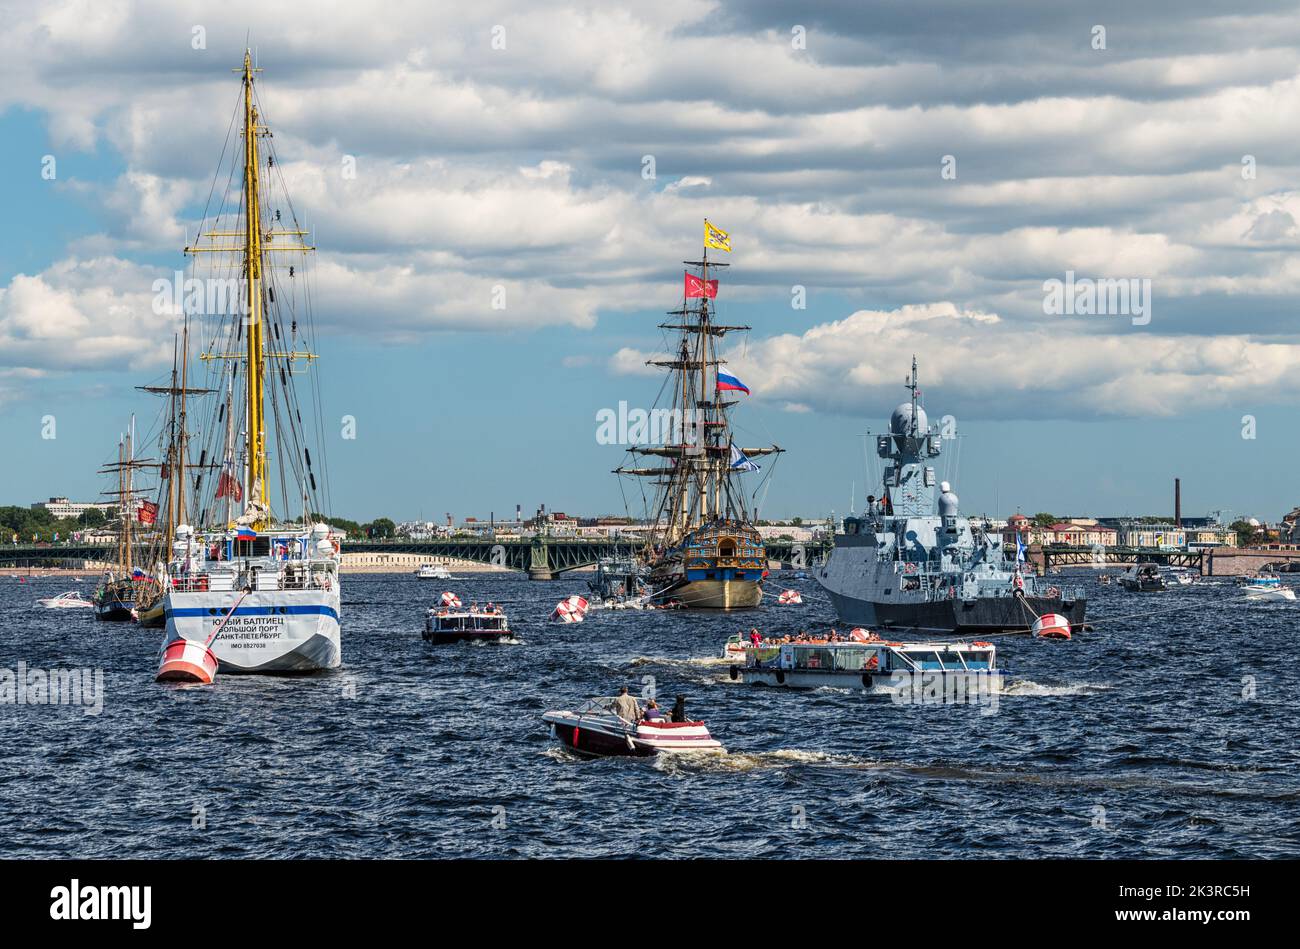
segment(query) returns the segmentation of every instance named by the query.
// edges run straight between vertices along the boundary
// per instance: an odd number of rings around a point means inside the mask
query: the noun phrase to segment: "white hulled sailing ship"
[[[768,557],[761,536],[753,524],[740,476],[760,468],[751,458],[782,452],[778,446],[742,448],[734,444],[729,412],[737,403],[729,394],[750,392],[738,378],[722,371],[716,344],[726,333],[747,331],[749,327],[716,323],[711,303],[717,296],[718,280],[709,278],[710,269],[729,265],[708,260],[709,248],[730,251],[730,236],[705,220],[702,259],[683,262],[698,271],[684,273],[683,307],[668,313],[678,321],[659,325],[675,337],[672,352],[648,363],[668,371],[666,418],[672,420],[672,431],[664,443],[629,448],[634,455],[663,459],[658,467],[621,466],[614,473],[651,479],[657,488],[651,512],[652,526],[642,557],[651,598],[662,603],[673,602],[688,608],[728,609],[755,607],[760,604]]]
[[[166,646],[179,639],[210,644],[222,672],[249,673],[307,672],[337,667],[341,661],[339,563],[339,539],[313,512],[323,509],[294,376],[311,369],[314,356],[306,347],[311,331],[310,294],[306,285],[310,247],[284,190],[268,128],[262,123],[250,53],[245,53],[239,111],[242,147],[225,149],[235,162],[226,191],[214,209],[210,199],[195,245],[185,249],[194,259],[190,273],[206,277],[185,284],[204,288],[210,304],[218,287],[236,286],[232,305],[205,318],[203,338],[212,396],[193,488],[197,526],[177,525],[165,599]]]

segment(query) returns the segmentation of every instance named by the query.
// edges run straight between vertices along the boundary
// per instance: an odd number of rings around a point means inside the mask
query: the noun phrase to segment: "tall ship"
[[[737,393],[750,393],[737,377],[720,370],[726,362],[718,356],[717,342],[728,333],[748,331],[749,327],[717,322],[713,306],[719,283],[709,272],[729,265],[709,260],[709,248],[730,252],[730,235],[705,220],[703,252],[699,260],[687,261],[682,308],[667,313],[675,320],[659,325],[672,339],[671,351],[647,364],[666,370],[666,405],[654,407],[658,417],[672,420],[671,430],[661,443],[630,446],[633,457],[658,461],[652,465],[627,464],[615,470],[616,474],[648,479],[656,487],[650,513],[652,527],[640,556],[648,599],[690,608],[726,610],[759,606],[768,558],[763,541],[753,523],[742,475],[761,470],[752,458],[781,453],[779,446],[743,448],[734,443],[730,413],[738,403]]]
[[[313,372],[311,294],[308,282],[312,247],[290,201],[258,99],[251,55],[245,52],[237,114],[238,141],[229,138],[223,151],[235,163],[226,176],[220,168],[194,244],[185,249],[192,259],[186,297],[186,319],[196,320],[187,291],[196,287],[205,305],[198,307],[207,377],[204,422],[197,426],[198,459],[189,461],[194,480],[181,482],[194,498],[186,507],[194,521],[175,525],[167,570],[164,649],[178,640],[209,644],[223,673],[299,673],[334,668],[341,664],[339,539],[319,515],[326,490],[313,467],[313,439],[323,467],[319,384],[299,386],[297,377]],[[303,420],[314,415],[315,433]]]
[[[163,592],[158,579],[147,567],[151,558],[142,559],[139,540],[147,526],[154,525],[157,507],[147,500],[137,483],[136,473],[150,464],[148,460],[137,458],[135,454],[135,420],[132,416],[130,429],[120,437],[117,452],[117,461],[100,469],[100,473],[112,473],[116,478],[116,488],[104,493],[114,498],[117,504],[117,535],[113,566],[106,570],[91,598],[96,620],[127,623],[136,617],[138,609],[155,607],[162,602]]]
[[[888,433],[876,435],[876,453],[881,463],[882,495],[869,497],[866,513],[845,518],[831,553],[817,577],[842,623],[857,626],[949,633],[1029,629],[1038,616],[1053,613],[1065,616],[1073,624],[1083,621],[1087,601],[1081,589],[1063,590],[1035,575],[1022,572],[1019,551],[1013,560],[1007,557],[1000,537],[959,513],[959,499],[947,481],[937,482],[934,462],[941,455],[943,438],[937,426],[931,427],[921,401],[915,357],[907,386],[911,397],[892,412]]]

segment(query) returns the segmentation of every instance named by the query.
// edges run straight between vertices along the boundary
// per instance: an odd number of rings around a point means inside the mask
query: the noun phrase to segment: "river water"
[[[344,577],[344,665],[338,672],[295,678],[221,676],[209,687],[158,686],[152,681],[162,632],[95,622],[89,611],[41,610],[34,599],[94,583],[38,578],[26,583],[0,575],[0,670],[102,669],[102,709],[0,703],[0,857],[879,857],[1295,857],[1300,855],[1300,774],[1295,705],[1300,680],[1299,603],[1247,604],[1229,583],[1176,588],[1165,594],[1128,594],[1081,574],[1097,629],[1067,642],[999,638],[999,658],[1013,675],[993,705],[913,705],[836,689],[799,692],[732,682],[717,652],[728,634],[755,624],[770,634],[827,626],[832,618],[812,581],[774,580],[807,595],[803,607],[768,606],[749,613],[591,612],[583,625],[549,625],[547,615],[561,597],[586,590],[580,574],[542,584],[511,574],[473,574],[450,582],[420,581],[407,574]],[[614,692],[622,684],[672,700],[679,692],[729,750],[726,756],[579,761],[550,740],[540,714]],[[443,589],[504,604],[519,635],[517,644],[431,646],[420,639],[423,612]]]

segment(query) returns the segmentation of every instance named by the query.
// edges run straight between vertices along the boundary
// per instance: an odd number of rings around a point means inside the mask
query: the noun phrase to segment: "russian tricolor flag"
[[[746,395],[751,394],[749,388],[737,377],[719,371],[717,374],[717,388],[720,392],[730,390],[744,392]]]
[[[237,529],[236,538],[237,540],[246,541],[256,540],[257,534],[252,528],[242,526]]]

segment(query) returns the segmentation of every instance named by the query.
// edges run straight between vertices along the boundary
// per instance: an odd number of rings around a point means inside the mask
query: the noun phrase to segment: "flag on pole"
[[[148,526],[155,524],[158,512],[158,504],[145,500],[140,502],[137,512],[137,521],[143,525]]]
[[[236,539],[242,541],[251,541],[256,539],[257,535],[256,531],[250,527],[242,526],[237,528]]]
[[[1021,539],[1019,534],[1017,534],[1016,541],[1017,548],[1016,553],[1016,559],[1017,563],[1025,562],[1025,553],[1026,549]]]
[[[231,497],[237,502],[242,502],[242,486],[238,479],[234,477],[234,466],[233,461],[227,461],[219,477],[215,498]]]
[[[698,297],[716,298],[718,290],[718,280],[704,280],[689,273],[685,273],[685,297],[689,298]]]
[[[753,462],[732,442],[730,446],[731,450],[730,465],[731,470],[738,471],[756,471],[760,470],[760,466]]]
[[[719,371],[717,374],[717,388],[720,392],[729,390],[742,392],[747,395],[751,394],[749,388],[740,380],[736,377]]]
[[[704,225],[704,242],[705,246],[729,252],[732,250],[728,233],[713,225],[705,218]]]

